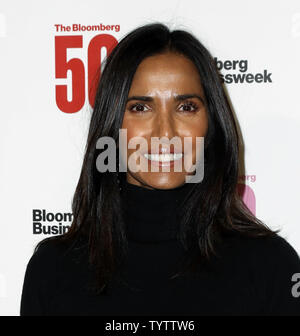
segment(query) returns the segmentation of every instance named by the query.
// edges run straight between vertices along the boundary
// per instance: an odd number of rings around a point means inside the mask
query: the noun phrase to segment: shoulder
[[[261,303],[261,310],[263,314],[272,315],[299,315],[300,311],[300,281],[300,259],[298,254],[288,241],[277,234],[271,236],[259,237],[244,237],[240,236],[230,237],[226,239],[224,244],[225,248],[223,251],[225,254],[226,265],[234,266],[231,269],[235,270],[240,278],[244,279],[242,283],[252,289],[253,297],[257,297],[257,301]],[[299,284],[295,283],[297,280]]]
[[[263,285],[274,291],[283,291],[283,287],[288,291],[293,283],[292,280],[295,274],[300,274],[300,257],[292,245],[284,238],[274,233],[272,236],[250,237],[245,237],[238,235],[226,239],[224,252],[225,258],[228,262],[237,266],[241,273],[245,274],[263,288]]]
[[[43,240],[38,243],[34,251],[27,264],[23,285],[20,312],[21,315],[41,315],[46,314],[48,305],[49,298],[56,292],[59,282],[58,271],[59,267],[62,268],[61,262],[67,254],[68,248],[67,244],[62,244],[59,237],[54,236]]]
[[[48,277],[61,263],[70,261],[70,257],[74,255],[74,249],[71,248],[73,244],[60,241],[62,240],[57,236],[52,236],[54,237],[47,238],[41,241],[37,244],[31,257],[27,265],[27,272],[39,273],[39,277]]]
[[[52,238],[47,238],[41,241],[36,245],[32,258],[39,261],[53,261],[59,258],[63,255],[66,250],[66,246],[62,244],[58,238],[59,237],[50,237]]]
[[[86,254],[86,246],[78,243],[62,241],[57,235],[43,240],[38,243],[34,251],[27,264],[25,275],[24,285],[32,287],[47,288],[47,292],[50,287],[55,290],[57,284],[61,281],[72,276],[75,268]]]
[[[30,258],[27,265],[27,272],[43,274],[45,271],[48,273],[54,268],[55,268],[57,263],[60,259],[63,254],[63,249],[60,245],[57,240],[56,240],[51,237],[52,239],[47,238],[39,242],[36,246],[33,253]]]
[[[300,264],[300,260],[298,254],[292,245],[285,239],[278,234],[274,234],[270,236],[266,236],[248,237],[236,234],[231,236],[225,240],[225,245],[228,250],[235,253],[239,252],[242,257],[249,258],[254,258],[257,262],[262,261],[262,262],[269,261],[276,259],[276,263],[285,262],[290,262]]]
[[[231,235],[224,239],[222,246],[219,252],[219,256],[228,264],[236,265],[239,269],[256,276],[264,281],[275,277],[279,280],[284,278],[289,282],[294,273],[300,273],[300,258],[294,247],[285,239],[277,234],[269,236],[248,237],[238,234]]]

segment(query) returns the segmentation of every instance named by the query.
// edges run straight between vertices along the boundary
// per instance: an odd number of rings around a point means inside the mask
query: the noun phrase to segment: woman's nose
[[[158,111],[154,119],[153,125],[152,136],[153,137],[168,137],[169,139],[173,138],[176,134],[175,123],[170,112],[168,110],[164,109],[165,110]]]

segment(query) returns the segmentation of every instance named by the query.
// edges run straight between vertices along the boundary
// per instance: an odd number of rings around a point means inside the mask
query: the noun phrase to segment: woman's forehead
[[[137,70],[134,76],[131,86],[130,94],[139,95],[150,95],[154,96],[156,95],[170,97],[176,94],[183,94],[188,91],[200,93],[202,92],[202,87],[199,74],[195,65],[188,59],[180,55],[172,54],[165,55],[158,55],[149,57],[142,61]]]

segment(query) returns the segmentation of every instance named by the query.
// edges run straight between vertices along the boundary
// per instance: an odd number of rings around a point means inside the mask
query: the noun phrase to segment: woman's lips
[[[144,156],[149,162],[149,163],[155,165],[153,166],[163,167],[167,166],[172,167],[174,166],[176,161],[182,160],[183,156],[183,153],[173,153],[157,154],[145,153]]]

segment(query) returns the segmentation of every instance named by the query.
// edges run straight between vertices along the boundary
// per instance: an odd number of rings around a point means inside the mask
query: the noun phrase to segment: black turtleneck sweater
[[[172,316],[189,315],[300,315],[300,281],[300,260],[295,250],[284,239],[277,235],[271,238],[247,238],[239,236],[226,237],[222,246],[219,257],[212,258],[207,267],[200,266],[197,273],[170,279],[183,255],[183,249],[176,237],[178,226],[177,211],[192,184],[186,184],[178,188],[165,190],[150,190],[126,182],[121,192],[126,211],[126,221],[129,245],[129,257],[123,268],[123,282],[112,282],[105,293],[97,295],[89,291],[87,285],[93,277],[93,273],[88,266],[87,258],[83,257],[79,263],[74,256],[78,252],[64,254],[65,250],[49,241],[41,245],[31,258],[27,266],[23,287],[21,303],[21,315],[92,315],[115,316],[168,315]]]

